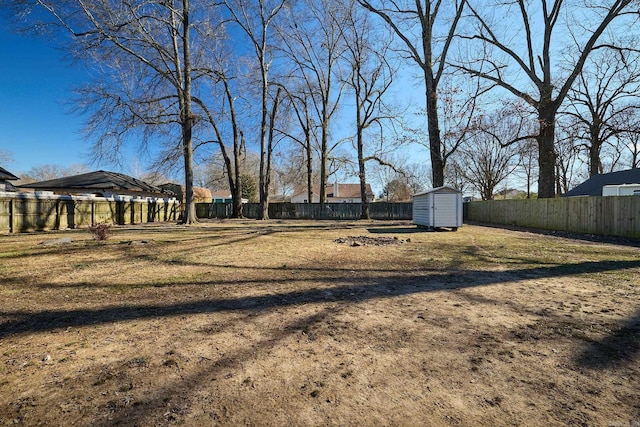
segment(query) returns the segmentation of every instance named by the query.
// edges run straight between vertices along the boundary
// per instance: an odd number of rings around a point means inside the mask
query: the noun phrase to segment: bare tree
[[[530,199],[532,195],[532,185],[537,175],[537,152],[534,139],[528,139],[518,142],[518,170],[525,180],[526,184],[526,198]]]
[[[307,199],[310,204],[313,199],[314,163],[314,147],[318,146],[315,117],[312,111],[313,99],[313,93],[304,82],[292,88],[286,88],[288,109],[292,111],[300,130],[298,133],[283,131],[283,133],[302,148],[304,153],[304,161],[306,173],[306,179]]]
[[[412,189],[406,176],[400,175],[396,175],[396,177],[389,181],[383,188],[381,196],[386,202],[406,202],[411,201],[413,193]]]
[[[480,52],[480,56],[458,67],[472,75],[488,80],[529,104],[538,114],[539,128],[537,133],[539,172],[538,185],[539,197],[553,197],[555,193],[556,152],[554,144],[557,112],[584,66],[588,57],[594,50],[613,46],[609,41],[598,43],[605,31],[616,21],[621,21],[625,15],[632,15],[631,20],[637,16],[637,9],[633,9],[634,0],[583,1],[582,8],[570,1],[556,0],[510,0],[495,2],[495,7],[468,7],[475,24],[475,33],[462,35],[470,44],[469,51]],[[571,47],[558,45],[556,41],[561,40],[557,23],[564,15],[567,19],[565,31],[569,34],[568,38],[579,53],[573,62],[562,67],[568,71],[563,75],[555,75],[560,72],[555,61],[562,56],[561,49]],[[492,22],[489,16],[500,16],[500,21]],[[579,10],[579,14],[573,14],[573,10]],[[482,63],[484,70],[477,66]],[[492,68],[486,69],[488,63]]]
[[[631,111],[628,116],[629,126],[630,130],[617,136],[616,147],[619,147],[620,151],[624,152],[628,157],[627,167],[632,168],[640,168],[640,114],[636,111]]]
[[[423,162],[411,162],[404,165],[400,171],[407,177],[408,183],[413,195],[425,191],[431,187],[431,171],[427,164]]]
[[[274,182],[272,186],[273,194],[286,197],[292,195],[301,188],[300,183],[305,182],[307,177],[306,160],[307,156],[303,146],[293,143],[289,147],[280,150],[275,154],[274,175]]]
[[[145,141],[158,141],[154,137],[160,136],[174,151],[178,149],[182,156],[186,190],[186,204],[182,221],[187,224],[197,222],[193,192],[193,135],[196,117],[193,111],[192,82],[198,78],[198,64],[193,65],[192,60],[203,56],[193,56],[195,44],[203,40],[191,37],[199,24],[212,18],[208,13],[192,14],[191,0],[135,0],[115,3],[109,0],[18,0],[11,3],[21,16],[27,16],[34,28],[47,25],[62,29],[72,36],[73,42],[68,45],[71,52],[78,59],[91,61],[93,68],[100,76],[93,84],[85,86],[80,92],[80,105],[89,115],[87,131],[96,137],[94,151],[98,157],[114,159],[128,135],[138,131]],[[196,0],[195,9],[207,10],[207,0]],[[191,20],[196,15],[199,21]]]
[[[201,175],[200,179],[203,183],[203,186],[210,188],[217,191],[229,189],[229,170],[226,163],[227,163],[222,153],[218,151],[204,161],[201,165]],[[257,183],[259,176],[260,157],[258,152],[248,151],[243,150],[239,158],[238,170],[242,171],[241,175],[249,175],[255,178]],[[232,168],[231,173],[235,175],[235,168]],[[241,189],[241,185],[236,187]]]
[[[602,166],[602,173],[606,173],[631,168],[636,168],[640,167],[640,124],[638,121],[638,111],[634,109],[629,109],[618,118],[624,125],[627,130],[616,133],[615,137],[609,138],[602,148],[600,157]]]
[[[442,113],[440,117],[441,143],[441,151],[440,156],[444,166],[444,174],[445,184],[453,172],[449,170],[450,160],[468,140],[477,127],[477,119],[481,114],[478,108],[478,103],[480,95],[488,90],[482,87],[479,80],[471,80],[452,75],[446,75],[440,84],[439,103]],[[429,137],[422,128],[416,128],[405,122],[404,135],[408,142],[429,148]]]
[[[8,163],[9,162],[13,160],[13,158],[10,152],[6,150],[0,149],[0,164]]]
[[[69,166],[64,166],[52,164],[44,164],[31,167],[29,170],[20,174],[21,179],[18,184],[24,184],[41,181],[44,181],[71,176],[89,172],[89,168],[83,164],[73,164]]]
[[[361,5],[381,18],[402,42],[403,48],[401,54],[413,61],[420,67],[425,86],[426,112],[433,185],[441,187],[444,183],[446,160],[443,154],[440,125],[441,110],[438,103],[441,92],[440,84],[449,64],[450,49],[454,38],[458,31],[458,25],[467,4],[467,0],[456,0],[449,2],[425,0],[407,1],[385,0],[374,1],[358,0]]]
[[[237,81],[237,77],[229,65],[230,51],[221,47],[220,49],[212,52],[212,64],[207,73],[211,80],[212,92],[210,97],[213,101],[209,103],[198,97],[193,98],[213,131],[214,141],[205,141],[201,143],[216,142],[223,162],[226,179],[232,198],[232,207],[231,218],[242,218],[242,183],[240,178],[242,174],[242,152],[246,150],[244,138],[236,108],[237,97],[234,93],[239,90],[234,82]],[[229,154],[227,146],[231,146],[231,155]],[[213,108],[217,103],[217,108]]]
[[[269,95],[272,86],[270,78],[270,71],[273,59],[273,51],[270,43],[272,39],[271,31],[276,18],[289,2],[286,0],[223,0],[235,22],[247,37],[253,52],[256,67],[259,75],[260,107],[260,127],[259,131],[260,151],[259,202],[261,206],[260,219],[268,219],[268,207],[271,153],[269,149],[274,127],[273,121],[278,104],[281,100],[280,95],[273,97]]]
[[[614,139],[618,134],[631,132],[629,117],[630,110],[640,109],[640,62],[634,53],[630,58],[628,52],[622,51],[615,51],[606,49],[590,57],[567,96],[569,104],[564,113],[572,117],[577,126],[576,133],[581,144],[586,150],[588,154],[589,175],[593,176],[604,172],[601,156],[601,152],[605,144],[615,143]]]
[[[468,189],[472,187],[470,182],[466,177],[466,159],[463,152],[457,152],[455,156],[451,156],[447,170],[447,173],[445,177],[445,185],[448,185],[464,193]]]
[[[482,200],[491,200],[498,185],[511,175],[517,166],[517,159],[518,151],[517,146],[508,143],[517,135],[519,127],[516,116],[510,116],[501,111],[488,116],[484,116],[478,121],[476,131],[472,133],[471,141],[460,151],[465,159],[465,167],[461,168],[461,172],[468,182],[479,191]]]
[[[580,147],[576,140],[576,135],[572,132],[570,126],[559,126],[559,131],[556,136],[555,150],[556,152],[556,193],[560,195],[569,191],[580,182],[586,179],[587,175],[584,171],[584,161],[581,157],[581,152]]]
[[[382,159],[384,152],[383,122],[394,119],[392,113],[383,101],[383,97],[388,91],[393,81],[396,69],[387,59],[390,41],[384,40],[384,35],[374,29],[368,15],[356,7],[355,1],[348,0],[345,9],[350,12],[346,17],[344,26],[342,30],[346,43],[346,47],[344,55],[350,69],[350,74],[347,82],[353,91],[355,107],[355,144],[357,152],[358,172],[362,204],[361,219],[370,219],[365,165],[367,161],[376,161],[381,164],[386,164]],[[369,155],[365,155],[365,131],[375,125],[380,136],[376,138],[380,143],[377,150],[371,151]]]
[[[410,157],[408,153],[395,150],[382,157],[382,162],[374,162],[372,167],[371,182],[384,189],[391,182],[395,180],[404,182],[407,186],[409,193],[414,194],[425,190],[431,186],[431,170],[425,162],[419,161],[411,161]]]
[[[293,65],[293,73],[310,96],[311,104],[319,132],[320,179],[320,203],[326,203],[326,187],[328,175],[327,165],[330,154],[342,141],[330,141],[330,131],[332,119],[339,107],[345,83],[340,77],[340,60],[345,48],[344,38],[341,30],[344,26],[345,12],[338,3],[328,0],[313,1],[308,0],[298,3],[298,8],[291,8],[287,23],[282,29],[283,52]]]
[[[628,141],[626,147],[628,148],[630,156],[629,167],[632,168],[640,168],[640,132],[634,132],[628,134],[628,139],[625,141]]]

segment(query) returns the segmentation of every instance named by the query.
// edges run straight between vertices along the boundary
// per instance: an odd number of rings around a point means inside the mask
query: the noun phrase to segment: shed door
[[[457,211],[456,194],[443,194],[433,193],[433,227],[452,227],[457,226]]]

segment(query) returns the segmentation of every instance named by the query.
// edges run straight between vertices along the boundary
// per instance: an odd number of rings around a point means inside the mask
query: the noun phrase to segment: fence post
[[[59,230],[60,228],[60,200],[58,197],[56,200],[56,207],[55,218],[54,229]]]
[[[14,226],[15,228],[14,219],[14,212],[15,208],[14,204],[15,198],[11,197],[10,199],[9,210],[9,232],[12,233],[14,232]]]

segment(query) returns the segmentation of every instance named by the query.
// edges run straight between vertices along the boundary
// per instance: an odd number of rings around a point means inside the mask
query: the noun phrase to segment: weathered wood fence
[[[629,238],[640,238],[640,196],[616,196],[614,197],[570,197],[547,199],[513,200],[501,200],[469,202],[466,208],[466,219],[470,221],[526,227],[549,230],[615,236]]]
[[[465,220],[469,221],[580,233],[616,236],[630,238],[640,238],[640,196],[616,196],[612,197],[574,197],[547,199],[479,201],[465,204]],[[179,204],[175,199],[121,197],[59,196],[0,192],[0,233],[9,233],[86,227],[99,223],[109,223],[122,225],[151,222],[177,221],[180,213]],[[269,216],[273,219],[334,219],[355,220],[360,218],[361,203],[326,203],[323,209],[321,204],[270,203]],[[373,219],[392,220],[412,220],[412,203],[375,202],[370,204],[370,214]],[[231,204],[197,204],[197,215],[201,218],[227,218],[231,216]],[[247,218],[258,218],[259,204],[252,203],[243,205],[243,215]]]
[[[318,220],[322,219],[349,220],[359,219],[361,212],[361,203],[329,203],[322,205],[318,203],[269,203],[269,218],[274,219],[301,219]],[[370,215],[372,219],[391,220],[410,220],[412,216],[412,203],[375,202],[370,204]],[[231,204],[208,203],[206,204],[197,204],[197,214],[199,218],[227,218],[231,216]],[[243,216],[247,218],[259,218],[260,206],[256,203],[248,203],[243,205]]]
[[[123,225],[149,222],[176,221],[179,215],[179,203],[174,199],[144,198],[122,196],[109,198],[86,196],[70,196],[15,193],[1,193],[0,198],[0,233],[12,233],[47,230],[56,230],[88,227],[100,223],[106,223]]]

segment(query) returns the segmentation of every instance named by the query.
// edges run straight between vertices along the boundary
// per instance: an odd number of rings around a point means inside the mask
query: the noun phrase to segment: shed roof
[[[462,192],[452,187],[448,186],[440,186],[442,187],[437,187],[420,193],[414,194],[414,197],[428,194],[433,193],[462,193]]]
[[[1,167],[0,168],[0,180],[18,180],[19,178],[11,173],[5,169]]]
[[[563,197],[580,196],[601,196],[603,186],[608,185],[633,184],[640,184],[640,169],[638,168],[631,169],[593,176],[563,195]]]
[[[67,189],[97,191],[102,190],[107,190],[116,191],[121,190],[160,193],[166,192],[160,188],[149,184],[141,180],[119,173],[100,170],[92,172],[66,177],[22,185],[21,187],[39,189]]]

